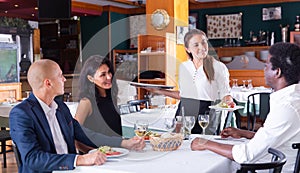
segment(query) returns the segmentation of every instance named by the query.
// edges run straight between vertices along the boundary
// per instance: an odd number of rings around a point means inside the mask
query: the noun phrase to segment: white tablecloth
[[[166,108],[160,109],[162,108],[148,109],[144,109],[139,112],[121,115],[122,125],[123,126],[129,127],[133,127],[134,123],[138,120],[145,120],[149,122],[149,128],[159,130],[165,130],[164,119],[165,118],[174,118],[177,109],[176,105],[169,105],[171,106],[166,106]]]
[[[250,90],[246,89],[241,88],[243,87],[239,87],[237,88],[232,88],[230,94],[231,92],[232,97],[236,99],[237,101],[245,103],[247,102],[247,99],[250,94],[262,92],[271,93],[271,89],[269,88],[260,87],[256,87]],[[256,102],[256,103],[260,103],[258,102],[260,101]],[[257,100],[259,100],[258,97]]]
[[[108,160],[104,165],[98,166],[79,166],[74,169],[76,170],[68,171],[55,171],[53,172],[61,173],[63,172],[68,173],[72,172],[76,173],[80,172],[84,173],[115,172],[124,172],[138,173],[142,172],[145,173],[162,172],[175,173],[179,172],[184,173],[186,172],[191,173],[197,172],[214,173],[222,172],[223,173],[230,173],[235,172],[237,165],[235,162],[222,156],[221,156],[209,151],[191,151],[189,141],[184,141],[183,145],[175,151],[167,152],[163,152],[153,151],[149,143],[148,142],[146,147],[142,153],[137,153],[134,151],[130,151],[128,155],[122,157],[116,160]],[[242,141],[232,140],[234,141],[226,140],[221,141],[219,140],[215,140],[221,142],[235,144],[243,142]],[[218,136],[207,136],[205,137],[213,139]]]

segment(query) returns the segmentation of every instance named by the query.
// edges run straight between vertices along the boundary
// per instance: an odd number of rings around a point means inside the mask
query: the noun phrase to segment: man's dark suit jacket
[[[76,150],[74,141],[77,140],[89,146],[96,147],[86,136],[82,130],[79,123],[73,118],[67,106],[61,101],[55,100],[58,105],[56,116],[64,138],[68,146],[68,154],[57,154],[49,125],[45,114],[41,106],[35,96],[31,93],[30,97],[14,107],[11,111],[9,116],[10,122],[10,132],[12,139],[20,151],[22,163],[19,168],[19,173],[23,173],[50,172],[54,170],[65,170],[74,169],[74,161],[76,154]]]

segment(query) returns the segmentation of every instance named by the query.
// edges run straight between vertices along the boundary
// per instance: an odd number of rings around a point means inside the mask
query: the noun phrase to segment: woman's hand
[[[144,139],[136,136],[134,136],[134,137],[130,139],[124,140],[121,142],[121,147],[126,148],[132,150],[136,150],[138,151],[143,149],[146,145]]]

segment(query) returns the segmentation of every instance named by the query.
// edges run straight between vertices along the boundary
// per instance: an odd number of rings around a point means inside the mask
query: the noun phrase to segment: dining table
[[[171,151],[154,151],[150,143],[146,141],[146,147],[141,151],[129,151],[126,155],[119,157],[111,157],[107,158],[107,162],[105,164],[98,166],[77,166],[74,170],[62,171],[54,171],[54,173],[73,173],[86,172],[93,173],[104,172],[111,173],[109,172],[130,173],[137,173],[141,172],[145,173],[160,172],[168,172],[172,173],[183,172],[193,172],[214,173],[219,172],[226,173],[230,173],[234,172],[239,168],[239,164],[234,161],[210,151],[206,150],[202,151],[192,151],[190,147],[192,140],[184,140],[181,146],[177,150]],[[193,134],[191,138],[199,137],[228,144],[239,144],[249,141],[246,139],[236,139],[232,138],[228,139],[223,139],[218,136]]]
[[[1,103],[0,106],[0,127],[9,127],[9,114],[12,108],[20,102],[11,103],[5,102],[3,103]]]
[[[147,109],[145,108],[140,111],[121,115],[121,121],[122,125],[123,135],[126,138],[130,138],[134,136],[134,131],[133,127],[135,123],[135,122],[139,121],[148,122],[149,125],[148,128],[151,131],[161,132],[166,131],[165,125],[164,122],[165,118],[174,118],[175,116],[178,104],[174,104],[172,105],[162,105],[158,107],[151,109]]]
[[[272,93],[272,89],[271,88],[267,88],[263,86],[257,87],[255,87],[251,89],[246,88],[246,87],[239,86],[237,87],[233,87],[230,92],[231,96],[239,103],[237,105],[243,106],[244,108],[239,110],[240,115],[245,116],[247,116],[247,104],[248,96],[255,93]],[[254,97],[256,105],[258,106],[260,101],[260,99],[257,94],[257,96]],[[257,108],[257,112],[259,109],[260,108]]]
[[[272,89],[270,88],[266,88],[262,86],[260,87],[255,87],[251,89],[249,89],[245,87],[239,86],[240,87],[235,87],[231,88],[231,89],[230,93],[232,97],[238,101],[238,102],[245,103],[247,102],[247,99],[250,94],[257,93],[271,93],[272,91]],[[259,100],[258,97],[257,100]],[[255,102],[258,103],[260,102]]]

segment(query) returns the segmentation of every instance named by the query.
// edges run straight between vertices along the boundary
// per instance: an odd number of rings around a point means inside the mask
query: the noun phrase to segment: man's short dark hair
[[[272,65],[272,70],[279,68],[281,69],[282,74],[285,78],[288,85],[294,84],[299,82],[300,78],[300,48],[297,44],[279,42],[270,47],[269,52],[272,57],[270,61]]]

